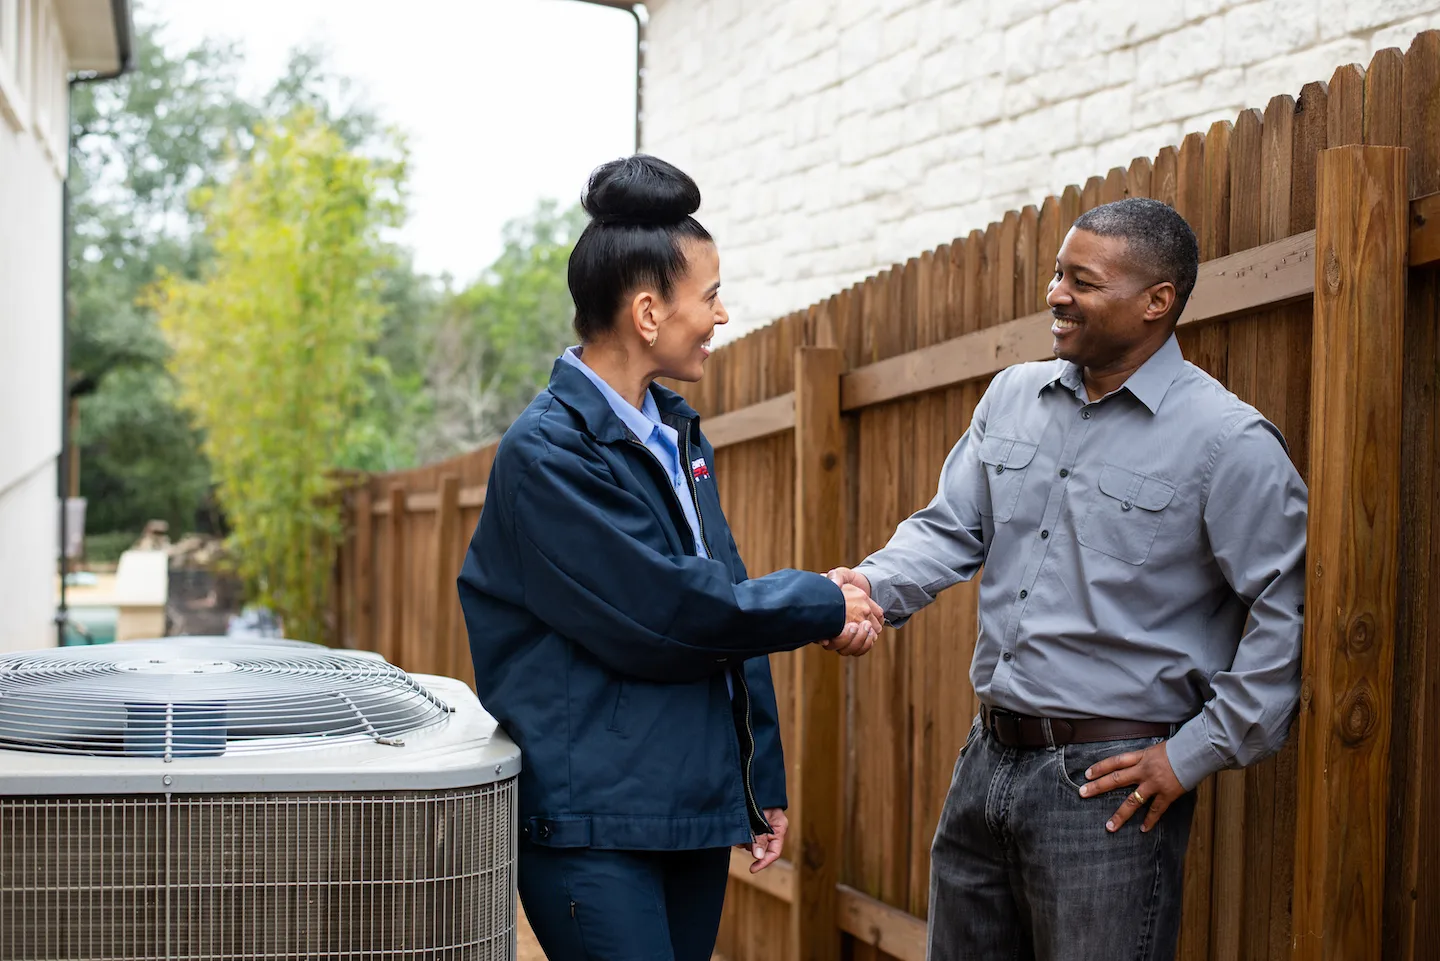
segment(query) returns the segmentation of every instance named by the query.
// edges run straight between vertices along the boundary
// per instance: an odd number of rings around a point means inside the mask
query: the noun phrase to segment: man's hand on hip
[[[1107,758],[1091,766],[1085,773],[1088,782],[1079,790],[1083,797],[1092,797],[1126,786],[1136,786],[1106,823],[1106,829],[1112,833],[1119,830],[1135,812],[1148,803],[1149,809],[1141,829],[1144,833],[1153,828],[1168,807],[1186,793],[1169,762],[1166,744],[1162,742],[1141,752],[1129,752]]]

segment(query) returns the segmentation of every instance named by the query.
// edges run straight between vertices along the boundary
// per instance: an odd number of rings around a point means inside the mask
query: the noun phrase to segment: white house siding
[[[66,76],[70,63],[51,4],[40,0],[0,0],[0,652],[53,645],[58,521],[56,459],[61,447],[62,203],[67,116]]]
[[[984,225],[1005,213],[1160,148],[1281,93],[1290,93],[1350,62],[1367,63],[1376,49],[1407,46],[1415,33],[1440,26],[1440,0],[651,0],[645,78],[644,149],[674,162],[696,178],[705,200],[699,217],[720,243],[725,300],[733,318],[727,338],[821,299],[876,271]]]

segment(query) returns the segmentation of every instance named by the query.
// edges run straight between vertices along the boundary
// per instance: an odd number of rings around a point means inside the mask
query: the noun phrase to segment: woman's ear
[[[653,347],[658,339],[659,319],[656,298],[652,292],[642,290],[633,297],[631,305],[631,315],[634,328],[644,342]]]

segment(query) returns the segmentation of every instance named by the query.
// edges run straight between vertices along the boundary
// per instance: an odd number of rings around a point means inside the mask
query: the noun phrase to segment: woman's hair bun
[[[681,223],[698,210],[701,200],[699,188],[689,176],[674,166],[653,156],[639,154],[606,163],[592,171],[582,198],[582,206],[597,224],[666,226]]]

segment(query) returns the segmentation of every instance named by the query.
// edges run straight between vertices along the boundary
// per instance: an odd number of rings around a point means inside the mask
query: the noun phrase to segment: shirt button
[[[1082,418],[1087,420],[1091,418],[1091,413],[1089,409],[1084,409],[1081,413]]]
[[[1068,469],[1061,469],[1059,472],[1060,477],[1065,478],[1069,476],[1069,472]]]
[[[1043,530],[1039,533],[1042,539],[1048,539],[1049,535],[1049,530]]]
[[[1011,661],[1013,656],[1011,652],[1005,652],[1003,655],[1003,660],[1007,662]]]
[[[1020,599],[1026,599],[1028,596],[1028,590],[1021,590],[1019,594]]]

